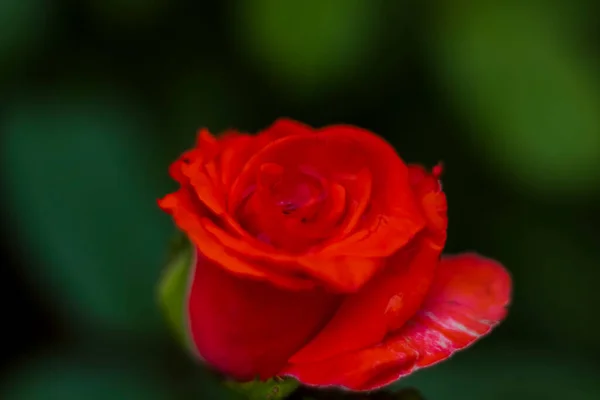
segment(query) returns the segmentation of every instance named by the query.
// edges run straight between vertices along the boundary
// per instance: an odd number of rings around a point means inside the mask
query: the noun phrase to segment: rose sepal
[[[185,300],[188,289],[189,282],[189,277],[193,255],[192,245],[184,234],[178,231],[171,240],[167,260],[161,277],[158,284],[158,301],[162,312],[171,331],[179,343],[190,349],[190,341],[185,316]]]

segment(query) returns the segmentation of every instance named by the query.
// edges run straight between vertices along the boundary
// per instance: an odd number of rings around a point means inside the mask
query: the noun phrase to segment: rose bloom
[[[441,257],[447,233],[447,201],[439,181],[441,166],[430,171],[420,166],[405,164],[385,140],[366,130],[344,124],[315,129],[293,120],[281,119],[256,136],[232,131],[215,138],[206,130],[200,130],[195,148],[184,153],[170,168],[170,174],[181,187],[158,202],[195,246],[195,253],[186,303],[186,322],[193,349],[211,367],[239,381],[290,376],[310,386],[335,386],[357,391],[377,389],[422,368],[442,361],[487,333],[505,317],[511,289],[511,278],[499,263],[472,253]]]

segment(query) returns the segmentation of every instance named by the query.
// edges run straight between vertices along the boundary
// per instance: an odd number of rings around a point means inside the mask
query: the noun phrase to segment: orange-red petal
[[[235,237],[217,226],[209,220],[202,221],[203,229],[211,235],[210,242],[196,242],[203,249],[215,242],[218,247],[226,249],[230,256],[243,260],[249,265],[259,266],[265,263],[276,265],[276,272],[261,274],[259,278],[266,279],[281,287],[289,287],[288,282],[278,279],[279,275],[290,276],[299,288],[305,288],[308,283],[327,287],[330,291],[343,293],[358,291],[368,280],[372,278],[384,263],[384,259],[364,257],[332,256],[323,256],[311,253],[298,255],[288,254],[275,249],[263,248],[243,238]],[[242,271],[232,269],[229,264],[223,263],[224,268],[230,269],[234,274]]]
[[[306,342],[330,317],[339,302],[336,296],[315,290],[294,292],[279,289],[265,282],[252,281],[234,276],[216,264],[196,253],[197,257],[191,278],[191,285],[187,305],[188,325],[191,340],[200,357],[217,370],[239,380],[250,380],[258,376],[265,378],[271,377],[281,369],[290,355]]]
[[[178,224],[202,250],[208,258],[221,264],[232,273],[269,281],[281,287],[298,289],[321,284],[336,292],[356,292],[378,272],[386,258],[405,245],[427,224],[426,215],[428,211],[437,210],[440,197],[444,200],[443,193],[429,196],[432,201],[424,201],[411,187],[410,171],[387,142],[370,132],[354,127],[339,125],[315,130],[301,123],[282,118],[256,136],[229,132],[216,139],[205,130],[200,131],[196,149],[188,152],[172,166],[171,171],[184,188],[166,198],[172,199],[170,210]],[[263,161],[276,161],[295,165],[308,155],[313,155],[305,160],[311,165],[315,163],[346,189],[348,206],[340,229],[347,237],[334,236],[329,243],[300,254],[291,254],[264,244],[247,232],[232,213],[237,197],[241,198],[248,179],[251,185],[253,173],[242,177],[253,168],[259,168]],[[197,211],[196,202],[209,209],[212,216],[209,220]],[[444,235],[438,242],[444,243],[446,227],[440,230]],[[424,207],[425,202],[433,206]]]
[[[441,184],[439,180],[439,174],[441,174],[441,164],[437,164],[430,173],[419,165],[409,165],[409,179],[414,192],[420,201],[422,211],[427,221],[427,226],[431,236],[431,240],[442,249],[446,240],[446,232],[448,224],[447,211],[447,202],[445,193],[442,191]]]
[[[252,186],[261,167],[267,163],[297,167],[307,164],[316,169],[327,178],[341,183],[353,176],[361,178],[357,182],[365,182],[364,188],[352,187],[352,195],[358,202],[350,211],[361,212],[357,222],[356,214],[348,217],[356,231],[343,238],[336,237],[322,245],[297,256],[297,264],[305,268],[306,273],[318,278],[337,291],[352,292],[361,288],[373,275],[382,263],[378,259],[388,257],[404,246],[425,227],[426,221],[419,202],[410,186],[408,169],[390,145],[381,138],[368,131],[349,126],[338,125],[326,127],[309,134],[288,136],[274,141],[252,157],[244,167],[231,189],[229,199],[229,211],[237,209]],[[243,243],[237,242],[240,246],[231,247],[233,251],[246,254],[251,257],[265,257],[264,251],[242,251]],[[361,189],[367,197],[361,195]],[[228,243],[234,244],[235,240]]]
[[[298,135],[305,135],[312,132],[312,128],[299,122],[284,118],[280,118],[258,135],[238,134],[234,132],[227,133],[218,138],[220,145],[219,162],[218,164],[221,175],[222,183],[225,188],[229,189],[240,173],[243,167],[254,154],[259,151],[274,140],[287,136]]]
[[[268,281],[277,286],[289,290],[300,290],[314,287],[316,283],[302,276],[294,275],[288,270],[281,268],[268,266],[269,259],[257,260],[249,260],[241,254],[232,252],[208,230],[207,226],[216,228],[207,217],[205,212],[196,203],[189,189],[183,187],[178,191],[159,200],[159,206],[165,211],[171,214],[178,227],[187,234],[189,238],[201,251],[206,258],[217,263],[234,275],[251,279]],[[227,238],[234,238],[220,230]],[[254,248],[251,244],[247,244],[248,248]]]
[[[350,352],[315,363],[290,364],[281,373],[293,377],[308,385],[325,386],[338,386],[357,391],[377,389],[417,370],[446,359],[457,351],[468,346],[487,333],[505,317],[511,294],[511,279],[506,270],[497,262],[474,254],[465,254],[442,259],[429,293],[420,311],[399,330],[387,336],[381,343],[354,352]],[[357,317],[357,325],[362,323]]]

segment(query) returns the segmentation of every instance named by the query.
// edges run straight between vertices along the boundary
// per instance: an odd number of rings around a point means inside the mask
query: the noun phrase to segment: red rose
[[[333,385],[355,390],[374,389],[390,383],[407,374],[440,361],[489,332],[505,316],[511,289],[511,278],[499,263],[473,254],[439,258],[445,244],[447,227],[446,198],[439,182],[440,167],[430,172],[419,166],[405,164],[386,141],[365,130],[343,124],[317,129],[283,118],[256,136],[229,131],[218,138],[201,129],[196,146],[172,165],[169,173],[182,185],[178,191],[159,201],[195,246],[196,254],[187,305],[189,333],[198,354],[212,367],[239,380],[289,375],[308,385]]]

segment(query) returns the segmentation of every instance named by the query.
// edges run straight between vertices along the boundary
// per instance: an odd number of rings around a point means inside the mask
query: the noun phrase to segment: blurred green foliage
[[[152,292],[164,257],[163,247],[168,238],[167,230],[169,225],[156,211],[155,197],[160,191],[160,181],[153,181],[147,174],[147,158],[140,150],[136,137],[144,138],[143,118],[118,97],[105,97],[96,92],[93,97],[86,94],[61,93],[57,91],[50,95],[33,94],[9,108],[5,122],[2,150],[4,180],[10,194],[6,204],[19,219],[32,261],[43,287],[54,291],[76,319],[94,326],[100,324],[113,329],[128,329],[154,333],[158,325],[157,313],[151,299],[137,294]]]
[[[471,140],[508,179],[531,187],[556,191],[589,190],[589,185],[599,181],[600,171],[595,165],[600,156],[600,78],[597,73],[600,64],[586,55],[578,45],[576,32],[572,32],[560,18],[561,7],[541,6],[532,3],[509,3],[468,2],[460,5],[449,4],[437,10],[440,22],[435,33],[435,63],[450,90],[459,111],[472,122]]]
[[[0,4],[0,74],[19,68],[31,52],[35,52],[35,47],[42,44],[50,23],[48,17],[52,10],[48,5],[46,0],[3,0]]]
[[[48,399],[77,400],[83,399],[98,400],[112,398],[119,398],[135,400],[164,400],[171,399],[172,393],[162,377],[155,375],[149,377],[147,369],[139,365],[129,365],[124,367],[93,365],[91,363],[53,357],[36,360],[14,376],[10,376],[10,380],[1,394],[2,398],[9,399],[36,400]]]
[[[293,95],[302,96],[336,85],[347,83],[356,74],[356,70],[365,65],[364,60],[369,57],[378,37],[378,16],[380,1],[367,2],[362,0],[332,0],[328,1],[312,0],[283,2],[278,0],[258,0],[239,3],[235,23],[242,49],[247,52],[261,70]]]
[[[185,302],[188,292],[189,283],[191,278],[190,274],[193,260],[192,249],[192,245],[181,231],[175,235],[170,253],[169,259],[159,280],[158,287],[158,300],[170,329],[185,349],[188,348],[187,326],[185,317],[187,308]]]
[[[183,353],[161,318],[156,285],[167,259],[168,241],[174,231],[171,220],[158,209],[155,200],[176,187],[167,175],[167,164],[194,141],[195,131],[204,125],[216,133],[229,128],[255,132],[283,115],[315,125],[343,122],[359,125],[387,137],[407,161],[431,165],[441,159],[447,164],[443,185],[448,195],[450,222],[448,253],[474,249],[502,261],[515,279],[514,303],[508,320],[490,337],[447,362],[399,381],[394,387],[416,386],[427,399],[600,399],[597,301],[600,207],[600,71],[598,64],[600,33],[595,18],[599,7],[592,1],[483,2],[472,0],[426,2],[258,0],[240,2],[142,1],[4,0],[0,2],[0,173],[2,188],[3,247],[11,258],[17,296],[29,299],[33,308],[11,313],[4,325],[18,354],[10,359],[0,382],[1,399],[108,399],[239,398]],[[36,311],[51,321],[51,327],[37,329]],[[7,295],[5,308],[17,303]]]

